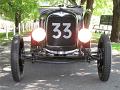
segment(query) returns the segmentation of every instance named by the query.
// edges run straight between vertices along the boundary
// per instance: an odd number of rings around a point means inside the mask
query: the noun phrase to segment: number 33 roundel
[[[71,25],[71,23],[63,23],[62,26],[65,26],[65,29],[63,30],[65,33],[66,34],[62,36],[66,39],[67,39],[71,38],[72,34],[71,30],[69,29]],[[59,28],[61,25],[60,23],[51,23],[53,24],[51,25],[56,27],[52,30],[58,34],[56,35],[51,36],[55,39],[56,39],[60,38],[62,34],[61,30],[59,30]]]

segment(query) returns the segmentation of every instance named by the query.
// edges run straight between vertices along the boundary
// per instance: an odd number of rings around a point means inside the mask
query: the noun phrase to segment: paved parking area
[[[111,74],[110,78],[108,82],[101,82],[98,77],[97,73],[97,69],[96,62],[86,63],[77,62],[73,63],[65,64],[56,64],[40,63],[36,63],[32,64],[31,62],[26,62],[25,65],[24,77],[21,82],[18,83],[14,82],[11,76],[10,63],[9,64],[10,58],[10,46],[0,46],[0,90],[120,90],[120,56],[115,56],[114,54],[112,61],[112,67]]]

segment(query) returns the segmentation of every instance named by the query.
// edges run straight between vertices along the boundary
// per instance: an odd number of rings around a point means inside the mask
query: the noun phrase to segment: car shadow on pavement
[[[6,90],[51,90],[49,89],[58,90],[79,90],[80,88],[84,89],[95,90],[95,88],[99,87],[102,88],[112,86],[110,85],[114,86],[114,88],[120,88],[118,84],[116,83],[115,83],[116,81],[119,82],[118,77],[119,79],[119,72],[118,74],[116,70],[114,67],[114,72],[112,72],[111,77],[109,81],[105,83],[100,81],[97,75],[96,64],[97,63],[85,64],[87,63],[83,63],[77,62],[79,63],[61,64],[53,64],[37,63],[33,64],[29,62],[28,61],[25,65],[25,70],[23,79],[18,83],[14,82],[12,78],[11,73],[10,71],[5,71],[4,67],[3,69],[0,73],[3,74],[0,78],[0,88]],[[10,65],[6,66],[9,67],[9,66]],[[97,89],[100,90],[102,89]],[[109,90],[112,90],[113,88],[112,89]],[[113,77],[115,78],[112,78]],[[114,82],[114,85],[113,83]]]
[[[73,90],[72,87],[74,88],[78,88],[82,86],[83,85],[87,84],[91,84],[91,80],[92,82],[92,84],[100,83],[100,82],[96,73],[94,70],[90,71],[89,72],[90,68],[85,66],[88,65],[84,63],[82,64],[78,63],[76,66],[76,63],[64,64],[54,64],[36,63],[34,64],[30,63],[26,63],[24,76],[21,82],[19,83],[17,83],[13,81],[11,76],[10,71],[1,70],[3,71],[0,73],[4,73],[4,75],[0,77],[0,84],[1,88],[6,89],[12,90],[15,89],[19,88],[20,90],[25,89],[32,89],[30,90],[39,89],[44,89],[49,90],[49,88],[54,88],[56,90],[62,89],[65,90],[69,88],[71,89],[69,90]],[[94,66],[89,66],[92,67]]]

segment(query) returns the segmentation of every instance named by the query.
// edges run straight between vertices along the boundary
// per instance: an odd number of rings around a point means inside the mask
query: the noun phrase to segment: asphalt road
[[[77,62],[73,63],[65,64],[57,64],[39,63],[35,63],[33,64],[29,62],[26,62],[25,65],[24,77],[21,82],[17,83],[13,81],[10,70],[10,63],[9,65],[10,57],[10,46],[0,46],[0,90],[120,90],[120,56],[113,56],[112,62],[112,66],[111,75],[109,81],[105,82],[100,81],[97,74],[97,69],[96,62],[86,63]]]

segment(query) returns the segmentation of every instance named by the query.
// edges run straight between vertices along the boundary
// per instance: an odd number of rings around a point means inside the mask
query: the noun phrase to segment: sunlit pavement
[[[10,62],[10,45],[6,46],[0,46],[0,90],[120,90],[120,56],[117,54],[113,53],[112,66],[111,74],[110,78],[108,82],[101,82],[98,77],[97,73],[97,69],[96,62],[86,63],[77,62],[73,63],[65,64],[55,64],[39,63],[35,63],[33,64],[29,62],[26,62],[25,65],[24,77],[20,83],[18,83],[14,82],[11,76],[10,67],[9,60]],[[26,38],[24,38],[25,41],[29,40]],[[29,46],[28,42],[25,44]]]

